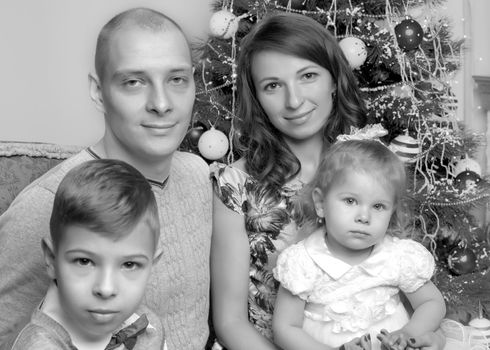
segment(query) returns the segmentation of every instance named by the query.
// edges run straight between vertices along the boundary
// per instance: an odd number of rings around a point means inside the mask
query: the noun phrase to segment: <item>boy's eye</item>
[[[131,261],[130,261],[123,263],[123,267],[128,270],[132,270],[136,269],[141,266],[140,265],[139,263]]]
[[[74,259],[74,261],[77,265],[84,266],[88,266],[92,264],[92,261],[90,259],[86,258],[78,258]]]

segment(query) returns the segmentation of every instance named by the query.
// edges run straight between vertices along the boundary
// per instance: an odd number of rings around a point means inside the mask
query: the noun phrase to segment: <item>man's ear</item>
[[[315,208],[315,210],[318,216],[319,217],[323,218],[325,216],[323,207],[324,195],[323,191],[319,188],[317,186],[312,192],[312,198]]]
[[[90,72],[88,76],[89,80],[89,91],[90,97],[95,104],[98,111],[99,111],[104,114],[105,114],[105,109],[103,101],[102,92],[102,88],[98,76]]]
[[[56,278],[55,269],[54,264],[55,266],[55,255],[53,247],[51,240],[44,238],[43,238],[41,242],[45,263],[47,267],[47,271],[50,278],[50,279],[55,280]]]

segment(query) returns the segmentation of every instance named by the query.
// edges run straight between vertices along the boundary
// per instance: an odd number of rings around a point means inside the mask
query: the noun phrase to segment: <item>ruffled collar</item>
[[[394,239],[387,234],[381,243],[375,245],[369,257],[361,263],[357,265],[351,265],[332,255],[332,254],[325,242],[324,237],[324,231],[320,229],[311,234],[309,237],[304,240],[304,244],[306,251],[312,260],[326,273],[335,280],[338,280],[353,268],[359,268],[374,276],[378,275],[386,268],[384,264],[386,256],[384,252],[384,247]]]

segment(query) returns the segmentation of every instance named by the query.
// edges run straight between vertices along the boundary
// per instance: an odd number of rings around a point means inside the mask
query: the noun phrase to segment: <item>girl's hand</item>
[[[346,343],[339,348],[339,350],[371,350],[371,343],[370,334],[368,333],[359,338],[356,338],[347,343]]]
[[[377,338],[381,341],[382,345],[382,349],[393,350],[404,350],[407,348],[408,344],[410,338],[409,335],[400,330],[390,333],[383,328],[377,336]]]
[[[427,350],[443,350],[446,342],[444,335],[439,332],[429,332],[417,337],[411,337],[408,342],[408,349]]]

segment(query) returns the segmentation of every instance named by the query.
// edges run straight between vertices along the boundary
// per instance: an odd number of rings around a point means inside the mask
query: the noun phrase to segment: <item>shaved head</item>
[[[104,68],[107,60],[109,48],[109,43],[116,32],[122,29],[133,28],[137,28],[157,32],[171,30],[178,30],[185,36],[181,27],[171,18],[157,11],[146,8],[134,8],[121,13],[112,18],[101,30],[97,39],[97,42],[95,56],[95,70],[98,77],[102,80],[104,73]]]

